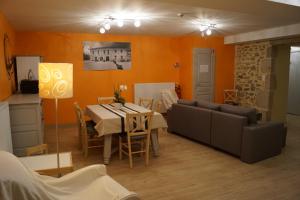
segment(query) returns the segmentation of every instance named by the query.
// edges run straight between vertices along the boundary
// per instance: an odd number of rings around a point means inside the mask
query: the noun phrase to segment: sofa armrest
[[[248,163],[252,163],[257,162],[270,157],[277,155],[281,153],[281,149],[283,145],[284,131],[285,129],[282,123],[277,123],[269,122],[269,123],[250,125],[252,126],[245,126],[243,132],[242,140],[241,155],[241,160]]]

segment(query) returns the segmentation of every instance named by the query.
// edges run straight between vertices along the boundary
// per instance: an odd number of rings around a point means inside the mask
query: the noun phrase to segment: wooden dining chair
[[[227,104],[238,105],[238,91],[233,89],[227,89],[225,90],[224,91],[224,103]]]
[[[142,155],[145,154],[145,165],[147,166],[149,162],[150,137],[151,131],[151,127],[153,112],[149,112],[145,113],[127,113],[126,116],[126,131],[127,131],[124,135],[124,133],[119,134],[119,155],[120,161],[122,158],[123,153],[129,157],[129,163],[131,169],[133,166],[133,156],[134,154],[138,154]],[[134,148],[137,147],[137,150]]]
[[[98,104],[109,104],[114,102],[115,98],[116,97],[99,97],[97,98]]]
[[[155,112],[156,112],[160,113],[161,111],[162,104],[161,100],[157,100],[153,105],[154,105],[152,110]]]
[[[80,133],[82,147],[82,151],[85,157],[89,156],[88,155],[88,150],[92,148],[99,148],[104,146],[102,142],[103,142],[103,137],[99,137],[95,135],[97,135],[97,130],[95,130],[94,125],[95,127],[95,123],[91,123],[91,121],[86,121],[84,117],[84,112],[76,102],[74,104],[80,125],[79,129]]]
[[[48,154],[48,145],[46,144],[40,144],[42,145],[38,145],[31,147],[26,148],[26,156],[39,155],[44,154]]]
[[[140,98],[139,100],[139,104],[137,105],[139,105],[150,110],[154,109],[153,108],[153,99],[151,98]]]
[[[76,117],[77,126],[78,134],[78,144],[79,144],[78,148],[81,149],[82,149],[82,140],[81,131],[82,133],[81,129],[80,114],[80,108],[77,102],[74,102],[74,109]]]

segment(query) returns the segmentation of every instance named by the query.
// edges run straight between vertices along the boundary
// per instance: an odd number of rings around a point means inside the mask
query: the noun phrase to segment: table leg
[[[151,132],[151,136],[150,134],[151,139],[152,149],[154,156],[159,156],[159,151],[158,136],[158,129],[152,129]]]
[[[109,135],[104,135],[104,150],[103,152],[104,164],[107,164],[105,165],[109,164],[111,155],[111,146],[112,140],[112,136],[111,134]]]

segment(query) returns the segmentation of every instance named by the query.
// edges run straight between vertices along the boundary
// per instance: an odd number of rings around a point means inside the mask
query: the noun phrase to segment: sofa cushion
[[[197,101],[197,102],[196,106],[202,108],[213,110],[219,111],[220,109],[220,105],[218,104],[213,103],[205,101]]]
[[[197,102],[193,100],[180,99],[176,102],[179,104],[181,104],[189,106],[196,106],[196,104]]]
[[[234,114],[247,117],[248,119],[248,124],[255,124],[257,123],[256,110],[255,108],[249,108],[237,106],[227,105],[229,104],[224,104],[220,106],[220,108],[222,112]]]

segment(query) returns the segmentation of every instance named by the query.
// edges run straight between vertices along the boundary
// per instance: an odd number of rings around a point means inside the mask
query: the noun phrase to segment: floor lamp
[[[58,121],[58,99],[62,99],[69,98],[73,97],[73,64],[67,63],[39,63],[39,96],[42,98],[51,99],[55,99],[55,106],[56,140],[57,162],[57,168],[59,178],[61,175],[60,165],[59,150],[59,144]]]

